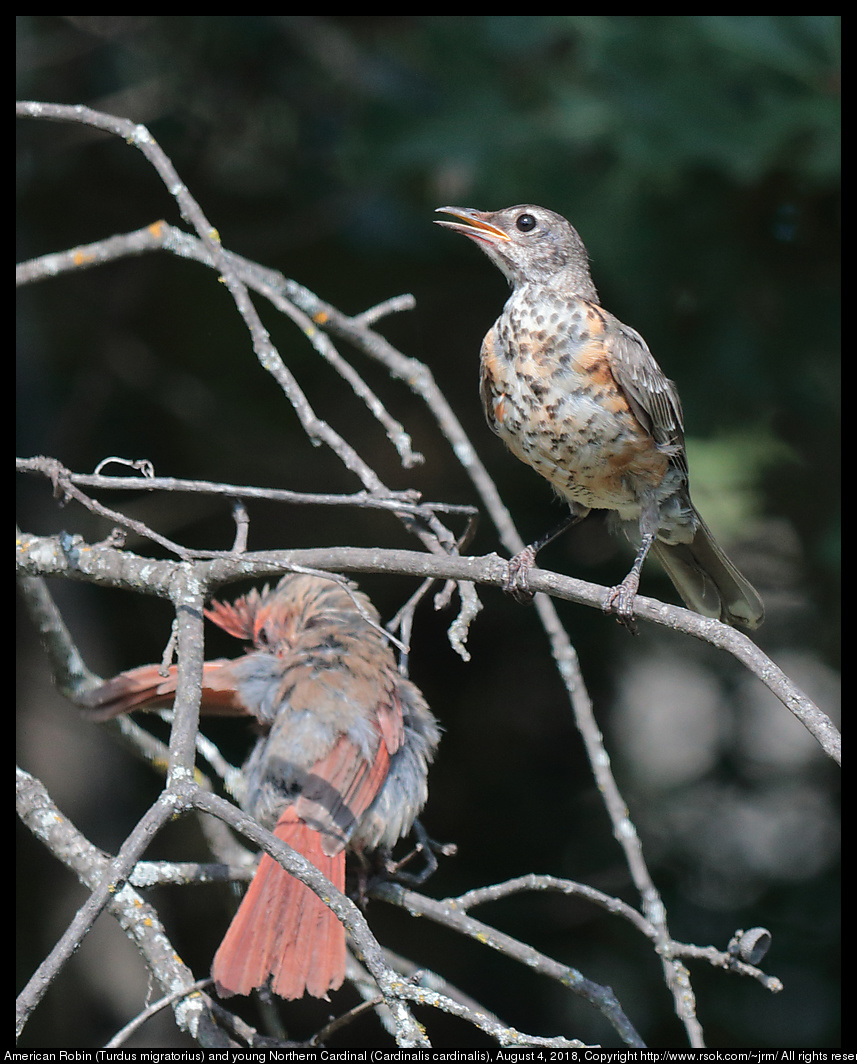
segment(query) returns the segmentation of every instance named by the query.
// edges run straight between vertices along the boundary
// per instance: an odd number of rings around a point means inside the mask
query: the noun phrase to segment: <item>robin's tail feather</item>
[[[700,517],[697,530],[692,542],[688,544],[669,544],[656,540],[652,546],[653,553],[657,556],[685,603],[692,609],[705,616],[717,618],[732,625],[752,629],[757,628],[764,619],[764,607],[761,597],[722,551],[708,528]]]

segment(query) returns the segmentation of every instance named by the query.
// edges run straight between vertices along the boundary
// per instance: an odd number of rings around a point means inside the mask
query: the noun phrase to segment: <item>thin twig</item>
[[[178,988],[149,1005],[130,1021],[121,1028],[105,1045],[105,1049],[117,1048],[126,1042],[129,1037],[160,1011],[178,1001],[197,993],[213,983],[210,977],[196,981],[189,987]]]
[[[559,963],[530,946],[466,914],[453,903],[434,900],[398,884],[386,882],[372,888],[373,895],[398,905],[412,914],[429,918],[524,964],[530,969],[556,980],[598,1009],[611,1024],[628,1046],[643,1047],[644,1043],[623,1011],[611,988],[597,984],[572,967]]]
[[[553,891],[580,898],[598,906],[611,914],[621,916],[654,943],[658,941],[658,929],[641,913],[620,899],[587,885],[549,875],[530,874],[488,886],[474,889],[454,898],[448,898],[442,903],[463,911],[519,893],[529,891]],[[700,947],[670,940],[670,953],[676,956],[707,960],[712,965],[729,969],[756,979],[774,993],[783,989],[781,980],[766,974],[756,967],[733,957],[728,951],[719,950],[712,946]]]

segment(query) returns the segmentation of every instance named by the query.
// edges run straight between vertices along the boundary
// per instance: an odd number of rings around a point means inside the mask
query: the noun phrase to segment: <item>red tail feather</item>
[[[246,994],[264,985],[270,974],[272,991],[287,1000],[308,994],[325,998],[329,990],[337,989],[344,981],[346,953],[344,928],[334,914],[312,891],[286,872],[268,854],[263,854],[259,867],[214,958],[212,973],[220,995]],[[297,819],[291,806],[282,815],[274,830],[275,835],[305,856],[340,890],[344,890],[345,856],[343,850],[330,858],[323,853],[320,834]]]

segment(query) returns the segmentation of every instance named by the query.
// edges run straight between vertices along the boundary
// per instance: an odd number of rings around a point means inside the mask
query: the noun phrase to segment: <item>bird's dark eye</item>
[[[516,225],[519,230],[525,233],[529,232],[535,228],[537,224],[535,217],[531,214],[527,213],[522,213],[516,220]]]

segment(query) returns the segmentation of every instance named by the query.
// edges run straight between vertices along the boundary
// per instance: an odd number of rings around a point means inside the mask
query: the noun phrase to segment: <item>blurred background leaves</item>
[[[406,353],[427,361],[497,481],[526,539],[555,523],[558,507],[537,477],[508,456],[484,426],[476,392],[477,347],[506,295],[503,279],[472,247],[431,226],[433,208],[449,203],[490,209],[532,201],[566,214],[585,238],[604,305],[642,333],[683,395],[696,502],[766,599],[769,616],[758,640],[828,711],[836,706],[839,662],[840,29],[838,16],[18,16],[18,98],[87,105],[147,124],[231,250],[282,270],[350,314],[405,290],[417,295],[417,310],[385,322],[381,330]],[[693,968],[709,1045],[838,1045],[836,776],[801,730],[729,661],[649,630],[635,640],[589,610],[562,608],[679,938],[724,946],[736,927],[762,923],[775,933],[769,968],[787,983],[776,999],[748,981]],[[18,454],[51,453],[75,470],[90,470],[107,454],[151,458],[159,474],[346,492],[357,486],[330,455],[306,443],[278,391],[259,369],[225,292],[199,266],[151,256],[21,290],[18,303]],[[423,615],[411,667],[447,728],[426,823],[462,847],[429,888],[440,895],[531,870],[571,876],[633,898],[568,719],[568,709],[531,614],[489,593],[464,667],[444,644],[445,616]],[[172,202],[137,151],[78,127],[18,122],[18,259],[177,217]],[[46,685],[39,648],[22,622],[19,756],[90,836],[122,837],[121,826],[105,826],[104,802],[133,823],[142,810],[104,760],[122,755],[86,746],[88,733]],[[414,436],[426,465],[405,473],[377,428],[293,328],[261,307],[268,328],[319,412],[358,447],[391,487],[417,486],[428,498],[472,502],[472,491],[417,401],[360,359],[354,362]],[[681,1041],[655,966],[640,965],[641,943],[582,906],[518,900],[485,914],[613,986],[652,1046]],[[606,1040],[611,1033],[555,988],[522,985],[521,976],[439,936],[438,956],[421,955],[522,1029]],[[59,589],[91,666],[104,672],[160,658],[170,619],[164,606],[81,587]],[[81,971],[41,1009],[26,1035],[33,1045],[95,1044],[123,1018],[86,946],[74,961]],[[412,545],[387,518],[258,508],[253,514],[251,547],[357,542]],[[592,518],[545,552],[544,565],[610,585],[626,571],[629,553]],[[222,508],[160,500],[149,520],[194,546],[228,546],[232,524]],[[42,914],[56,896],[33,889],[33,868],[53,869],[26,841],[22,980],[56,939]],[[20,484],[19,519],[30,531],[106,532],[79,512],[57,510],[45,486]],[[200,908],[169,897],[182,954],[204,973],[227,913],[207,892],[205,933],[189,945],[182,927]],[[388,616],[408,590],[394,581],[363,581]],[[644,592],[673,596],[654,566],[644,574]],[[485,521],[473,550],[497,548]],[[471,1036],[451,1024],[436,1044]],[[313,1026],[293,1005],[297,1036]],[[374,1038],[372,1024],[349,1037]]]

